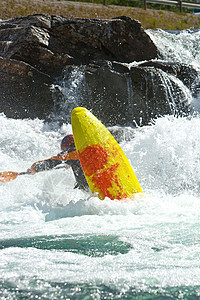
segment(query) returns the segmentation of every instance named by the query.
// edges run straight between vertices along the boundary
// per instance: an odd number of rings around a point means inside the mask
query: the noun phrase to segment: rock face
[[[59,17],[47,15],[35,15],[2,22],[0,28],[0,55],[5,58],[10,58],[19,60],[27,63],[41,71],[51,75],[52,76],[59,75],[64,66],[71,64],[81,65],[82,64],[87,64],[95,60],[114,60],[128,63],[133,61],[148,60],[157,57],[157,49],[149,37],[144,31],[139,22],[127,17],[115,18],[110,20],[90,19],[66,19]]]
[[[7,59],[0,57],[0,108],[1,112],[4,112],[6,116],[14,118],[26,118],[28,117],[44,119],[43,118],[48,116],[47,107],[53,110],[53,102],[48,100],[52,98],[52,94],[50,90],[51,78],[47,75],[30,66],[30,65],[21,61],[16,60],[12,59]],[[51,105],[51,108],[48,106]]]
[[[173,64],[173,70],[170,65],[156,61],[156,68],[152,61],[152,67],[148,66],[142,63],[137,66],[129,68],[123,64],[117,63],[106,62],[102,65],[94,64],[79,68],[85,75],[85,80],[81,103],[88,108],[92,110],[95,115],[100,116],[101,120],[108,125],[113,125],[117,124],[126,125],[135,125],[140,126],[148,124],[150,120],[164,114],[183,115],[190,112],[190,106],[188,102],[190,95],[189,91],[198,73],[189,66],[178,64]],[[180,79],[187,70],[188,75],[184,86]],[[174,82],[170,76],[175,73],[176,75]],[[164,68],[168,72],[163,72]],[[170,86],[166,85],[167,82]]]
[[[194,70],[188,71],[188,66],[161,63],[153,60],[158,57],[157,49],[138,21],[126,17],[114,18],[109,20],[91,19],[81,19],[77,18],[67,19],[58,16],[42,15],[33,15],[29,16],[0,22],[0,112],[4,112],[8,117],[19,118],[35,118],[48,119],[48,115],[53,111],[58,113],[65,108],[61,107],[64,102],[71,102],[71,106],[64,105],[69,110],[77,104],[70,100],[57,83],[64,70],[65,80],[68,80],[75,68],[84,75],[84,87],[77,105],[83,105],[90,109],[107,125],[120,124],[134,124],[143,125],[148,123],[151,118],[161,114],[188,111],[188,104],[180,88],[175,83],[171,83],[179,94],[176,101],[169,99],[162,78],[163,72],[171,74],[188,86],[194,82],[196,75]],[[145,61],[145,63],[141,63],[136,67],[129,68],[127,64],[134,61]],[[67,115],[71,111],[63,111]],[[64,116],[61,121],[66,121]],[[55,83],[57,87],[55,91]]]

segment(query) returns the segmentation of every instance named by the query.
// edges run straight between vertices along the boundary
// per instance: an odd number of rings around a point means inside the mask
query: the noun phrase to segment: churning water
[[[74,179],[72,171],[61,168],[33,175],[22,175],[8,183],[0,183],[0,299],[7,299],[200,299],[200,293],[200,162],[200,119],[197,112],[194,116],[178,118],[167,116],[157,119],[147,126],[134,129],[128,128],[124,130],[133,132],[133,139],[121,141],[121,146],[131,163],[145,193],[145,197],[124,201],[99,200],[96,196],[74,189]],[[40,120],[19,120],[9,119],[1,113],[0,118],[0,161],[1,171],[25,171],[36,161],[50,157],[60,151],[59,143],[64,135],[71,132],[71,124],[59,127],[54,124],[46,124]],[[185,31],[177,35],[160,31],[149,33],[156,44],[163,47],[162,52],[169,46],[170,59],[179,57],[182,62],[198,67],[198,52],[192,47],[196,45],[195,39],[199,39],[199,32],[193,33]]]

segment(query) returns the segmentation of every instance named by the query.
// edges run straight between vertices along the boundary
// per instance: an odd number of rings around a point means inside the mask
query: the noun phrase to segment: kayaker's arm
[[[70,165],[70,162],[73,160],[78,160],[78,155],[76,151],[72,151],[74,152],[66,153],[62,153],[45,160],[39,161],[34,163],[28,170],[24,172],[20,172],[6,171],[0,172],[0,182],[10,182],[10,181],[15,179],[20,175],[26,175],[24,174],[32,175],[36,174],[38,172],[46,170],[49,170],[55,167],[63,162],[65,162],[65,164]]]
[[[27,174],[32,174],[32,175],[38,172],[49,170],[53,169],[54,168],[58,165],[63,163],[67,164],[72,160],[78,160],[78,155],[76,151],[72,151],[74,152],[66,153],[61,153],[48,159],[36,162],[27,170]]]
[[[26,170],[29,172],[27,173],[33,174],[43,171],[51,170],[52,169],[56,167],[57,165],[62,164],[62,161],[57,160],[53,160],[49,159],[50,160],[40,161],[42,162],[37,162],[32,165],[30,169]]]

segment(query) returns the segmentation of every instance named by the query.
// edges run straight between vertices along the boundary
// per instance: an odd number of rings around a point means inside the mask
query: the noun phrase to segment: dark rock
[[[146,33],[139,22],[127,17],[114,18],[109,20],[93,19],[82,19],[78,18],[66,19],[58,16],[42,15],[33,15],[0,22],[0,112],[4,112],[8,117],[21,118],[39,118],[48,120],[49,114],[53,112],[55,117],[62,122],[70,121],[71,110],[77,105],[81,105],[90,109],[107,125],[113,125],[117,124],[124,125],[145,125],[153,118],[165,114],[175,114],[180,115],[188,113],[190,109],[186,93],[179,83],[191,88],[198,73],[190,67],[184,65],[154,60],[158,55],[157,48]],[[80,82],[73,83],[74,70],[85,79]],[[138,63],[131,67],[127,64],[134,61]],[[73,88],[77,95],[72,96]]]
[[[48,115],[49,111],[53,109],[52,93],[50,88],[51,82],[51,78],[47,75],[38,71],[38,70],[23,62],[11,59],[7,59],[0,57],[0,107],[1,111],[5,113],[7,117],[18,118],[39,118],[43,119]]]
[[[1,80],[0,93],[0,110],[10,117],[22,118],[31,117],[45,118],[51,111],[53,104],[51,89],[51,84],[61,73],[64,67],[68,65],[80,65],[91,62],[96,59],[104,61],[107,59],[128,62],[135,60],[149,59],[157,56],[157,49],[149,37],[144,31],[139,22],[126,17],[117,18],[109,20],[89,19],[66,19],[58,16],[42,15],[34,15],[0,22],[0,76]]]
[[[125,17],[116,18],[108,20],[94,19],[81,19],[79,18],[67,19],[55,16],[45,15],[35,15],[26,17],[14,19],[2,22],[0,26],[0,55],[6,58],[13,58],[27,63],[41,71],[49,74],[53,77],[59,75],[64,66],[71,64],[86,64],[94,60],[106,60],[126,62],[136,61],[155,58],[157,55],[157,49],[138,21]]]
[[[87,64],[94,60],[105,60],[125,62],[139,61],[147,59],[151,59],[157,57],[157,49],[138,21],[132,19],[127,17],[122,17],[118,18],[114,18],[109,20],[91,19],[79,19],[79,18],[64,20],[58,20],[56,24],[52,23],[50,46],[52,51],[61,53],[65,52],[76,59],[77,64]],[[57,37],[63,37],[61,39]]]
[[[162,61],[147,61],[149,62],[142,63],[141,62],[140,67],[152,67],[158,69],[160,69],[169,74],[171,74],[173,75],[182,81],[188,88],[192,88],[192,84],[193,84],[198,75],[198,72],[191,66],[185,64],[177,63],[173,63]]]
[[[144,64],[129,68],[123,64],[107,62],[100,66],[98,65],[87,66],[85,70],[87,95],[83,101],[83,105],[92,110],[105,124],[110,125],[120,124],[121,125],[146,125],[152,119],[165,114],[184,115],[190,112],[190,108],[189,104],[187,91],[182,90],[179,82],[176,82],[176,78],[183,76],[183,78],[186,71],[186,67],[179,64],[173,66],[177,71],[174,82],[167,74],[158,68],[144,66]],[[191,79],[188,75],[188,82],[192,83],[193,73],[191,72]],[[188,71],[192,71],[189,66]],[[181,70],[184,70],[183,75]],[[167,68],[167,63],[165,67]],[[166,85],[166,83],[171,85]]]

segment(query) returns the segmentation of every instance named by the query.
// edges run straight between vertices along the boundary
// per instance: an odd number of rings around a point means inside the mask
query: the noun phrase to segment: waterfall
[[[176,32],[169,32],[159,29],[155,31],[149,30],[146,31],[152,40],[156,45],[163,59],[167,61],[184,63],[188,65],[192,65],[199,69],[200,61],[199,45],[200,43],[200,29],[196,30],[188,30]]]
[[[54,104],[53,112],[50,116],[50,118],[61,123],[66,121],[70,123],[71,119],[71,111],[76,107],[80,105],[84,97],[83,92],[85,89],[85,81],[84,72],[77,67],[73,68],[69,67],[64,69],[61,75],[52,86],[52,89]]]
[[[165,99],[167,100],[171,113],[175,115],[180,114],[180,108],[185,105],[187,106],[188,105],[192,103],[192,94],[190,90],[183,84],[183,82],[176,77],[161,70],[155,69],[157,70],[152,70],[153,74],[152,78],[155,75],[159,77],[162,86],[165,94],[166,95]]]
[[[136,126],[141,125],[142,121],[141,119],[141,122],[139,124],[135,123],[134,117],[135,113],[134,108],[134,89],[132,84],[132,80],[130,75],[131,74],[127,73],[125,75],[127,83],[127,107],[128,105],[127,110],[127,117],[131,119],[132,119]]]
[[[190,106],[193,100],[192,93],[183,83],[182,81],[175,76],[164,71],[160,69],[152,67],[149,67],[143,70],[145,71],[140,76],[141,82],[137,83],[137,73],[132,75],[133,74],[126,73],[127,91],[127,118],[133,122],[136,126],[140,126],[144,125],[149,121],[160,115],[163,115],[163,111],[166,114],[179,115],[183,115],[190,110],[191,110]]]

